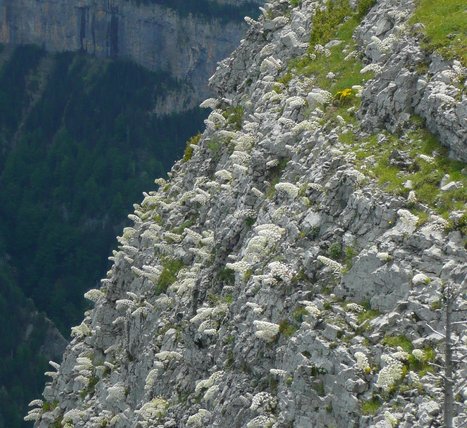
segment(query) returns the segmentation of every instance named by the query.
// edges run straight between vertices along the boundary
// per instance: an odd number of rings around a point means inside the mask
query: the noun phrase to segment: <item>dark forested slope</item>
[[[82,293],[96,284],[107,268],[106,260],[133,202],[139,200],[142,191],[153,187],[153,178],[164,175],[183,150],[185,140],[196,132],[204,117],[199,109],[160,118],[151,113],[157,100],[169,91],[183,90],[183,82],[173,80],[167,74],[150,72],[129,62],[114,62],[71,53],[50,55],[36,47],[26,46],[15,49],[3,48],[0,57],[0,312],[7,336],[2,333],[0,356],[5,363],[0,368],[0,392],[3,404],[0,410],[0,427],[20,427],[25,402],[37,393],[46,362],[41,354],[47,320],[41,315],[34,322],[22,313],[44,312],[65,336],[82,315],[84,304]],[[37,337],[24,342],[20,340],[30,322],[36,323]]]

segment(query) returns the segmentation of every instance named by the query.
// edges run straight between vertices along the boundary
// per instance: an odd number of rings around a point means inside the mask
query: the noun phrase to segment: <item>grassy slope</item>
[[[328,121],[329,125],[338,124],[338,116],[353,124],[356,131],[341,135],[341,141],[347,144],[348,149],[356,154],[356,167],[369,176],[375,178],[382,188],[389,193],[406,197],[410,191],[403,186],[409,179],[413,184],[413,189],[419,202],[411,204],[410,208],[419,216],[422,222],[428,218],[428,211],[432,210],[446,218],[455,210],[464,210],[467,203],[467,176],[461,172],[465,164],[448,158],[446,149],[425,127],[422,121],[417,117],[412,117],[412,130],[403,137],[385,132],[386,140],[384,144],[377,143],[376,134],[364,139],[358,138],[358,122],[354,114],[360,105],[360,101],[353,86],[362,85],[371,77],[371,73],[361,74],[360,71],[363,67],[358,55],[350,54],[357,51],[357,46],[351,35],[374,2],[370,0],[361,1],[356,12],[352,12],[346,0],[335,0],[328,10],[319,12],[314,19],[314,30],[311,36],[309,53],[292,61],[289,65],[289,71],[279,80],[279,84],[288,84],[294,75],[301,75],[313,78],[316,86],[329,91],[334,97],[333,102],[326,108],[323,123]],[[425,48],[438,49],[440,53],[448,52],[450,57],[460,58],[466,53],[455,49],[462,44],[465,48],[465,29],[467,20],[462,21],[461,7],[459,0],[441,0],[433,10],[431,8],[432,0],[421,0],[418,6],[413,20],[424,22],[427,34]],[[407,171],[402,171],[396,167],[390,165],[389,157],[395,149],[406,152],[413,161],[413,167]],[[463,187],[444,192],[440,190],[440,182],[445,175],[449,175],[449,181],[457,181],[462,183]],[[342,41],[340,45],[331,48],[326,55],[315,48],[317,44],[323,45],[334,39]],[[465,215],[451,226],[467,234],[467,221]],[[458,37],[450,37],[454,29],[464,28],[456,33]],[[444,17],[442,25],[440,18],[434,19],[434,13]],[[337,76],[330,80],[327,75],[331,71]],[[431,161],[419,156],[422,154],[431,157],[435,154]],[[445,17],[452,18],[452,23],[444,22]]]
[[[467,66],[467,4],[459,0],[418,0],[417,7],[411,21],[413,23],[421,22],[424,26],[424,32],[426,36],[424,43],[424,47],[429,51],[437,50],[443,56],[449,59],[457,59],[461,61],[464,66]]]

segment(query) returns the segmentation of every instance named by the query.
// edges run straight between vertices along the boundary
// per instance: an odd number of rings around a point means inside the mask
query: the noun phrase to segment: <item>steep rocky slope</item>
[[[218,2],[225,6],[218,6],[210,16],[204,17],[202,13],[195,13],[198,9],[210,11],[217,2],[209,0],[181,2],[172,6],[173,2],[157,1],[102,0],[70,1],[0,0],[0,43],[15,45],[24,44],[36,44],[50,51],[82,51],[101,57],[116,57],[129,59],[153,71],[167,71],[175,78],[190,81],[191,92],[184,91],[169,99],[173,111],[185,110],[193,107],[207,93],[206,76],[212,74],[217,62],[234,49],[243,30],[239,13],[252,10],[260,1],[241,2],[232,5],[228,2]],[[221,19],[223,14],[234,14],[234,17]]]
[[[404,0],[346,2],[276,0],[266,4],[259,22],[250,19],[248,35],[232,56],[221,64],[210,82],[219,96],[202,104],[213,109],[201,139],[193,139],[182,160],[174,165],[169,182],[158,179],[159,191],[149,193],[131,216],[135,226],[124,230],[110,270],[100,289],[85,294],[96,306],[72,332],[74,338],[45,389],[45,401],[36,400],[28,417],[38,426],[193,427],[217,426],[273,427],[441,426],[444,396],[440,366],[444,364],[443,338],[432,331],[445,327],[443,289],[465,289],[467,270],[465,244],[465,208],[466,98],[462,88],[466,70],[459,61],[447,61],[420,48],[421,33],[409,21],[415,3]],[[466,313],[462,292],[453,301],[453,339],[465,344],[465,331],[458,322]],[[460,427],[465,420],[466,389],[455,390],[454,419]],[[455,381],[464,378],[466,365],[454,364]],[[445,150],[431,133],[440,136]]]

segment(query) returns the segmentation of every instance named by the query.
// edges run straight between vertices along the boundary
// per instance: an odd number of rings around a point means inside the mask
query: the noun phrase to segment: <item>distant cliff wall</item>
[[[193,88],[193,95],[185,99],[183,104],[187,107],[207,94],[206,79],[215,69],[217,62],[228,54],[237,45],[243,30],[242,25],[238,20],[219,20],[189,13],[178,13],[175,6],[165,6],[156,2],[137,2],[124,0],[0,0],[0,43],[16,45],[23,44],[37,44],[49,51],[82,51],[101,57],[127,58],[151,70],[166,70],[175,78],[189,80]],[[213,2],[213,4],[229,4],[225,2]],[[241,1],[237,7],[245,6]],[[249,4],[261,3],[257,0]]]

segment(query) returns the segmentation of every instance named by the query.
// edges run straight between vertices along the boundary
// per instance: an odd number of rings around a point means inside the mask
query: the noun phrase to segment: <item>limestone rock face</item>
[[[410,94],[415,98],[419,92],[402,93],[420,78],[394,64],[391,55],[371,46],[377,36],[382,43],[409,19],[413,3],[379,0],[356,31],[365,62],[382,71],[355,91],[363,96],[357,122],[339,115],[333,102],[337,97],[310,77],[296,75],[288,67],[289,61],[307,53],[314,13],[324,7],[325,1],[304,0],[294,7],[286,0],[267,2],[259,21],[248,20],[249,30],[237,50],[220,65],[209,83],[218,95],[201,104],[212,109],[203,135],[188,148],[183,161],[175,163],[168,181],[158,179],[159,191],[149,192],[129,217],[135,223],[118,238],[121,247],[112,255],[113,265],[99,290],[91,290],[85,295],[95,306],[72,332],[74,337],[52,382],[45,387],[44,396],[49,405],[33,409],[28,417],[42,428],[57,422],[73,427],[340,427],[403,427],[441,425],[441,373],[427,363],[443,364],[443,341],[433,330],[444,330],[441,292],[446,284],[459,289],[466,286],[467,264],[464,236],[430,208],[417,205],[416,198],[391,195],[378,186],[370,170],[358,166],[356,153],[341,140],[351,132],[362,143],[371,131],[382,148],[388,136],[378,130],[399,122]],[[390,94],[380,97],[387,121],[379,117],[378,98],[369,96],[387,79],[395,79]],[[403,171],[415,161],[398,151],[391,157]],[[465,330],[457,323],[452,332],[459,344],[466,343]],[[434,119],[432,127],[442,134],[444,109]],[[454,414],[460,426],[465,418],[465,409],[460,402]],[[420,52],[416,40],[409,39],[408,52]],[[465,311],[465,300],[459,295],[455,307]],[[459,110],[466,99],[456,98],[452,107]],[[445,143],[457,151],[455,137]],[[460,380],[465,366],[455,365]],[[334,69],[325,79],[339,79]],[[330,45],[318,47],[325,56]],[[394,45],[407,34],[402,29]],[[334,40],[332,46],[347,47]],[[423,163],[433,159],[424,154]]]
[[[180,110],[192,107],[207,95],[206,77],[214,72],[216,63],[232,51],[237,44],[244,27],[241,22],[231,21],[210,20],[197,15],[181,15],[174,9],[155,3],[124,0],[47,0],[43,1],[29,0],[0,0],[0,43],[16,45],[21,44],[37,44],[49,51],[81,51],[101,57],[125,58],[133,61],[151,70],[161,70],[169,72],[173,77],[189,81],[193,89],[192,97],[183,100],[186,106],[180,106]],[[224,1],[218,3],[240,6],[244,3]],[[247,3],[251,4],[262,4],[256,0]]]

